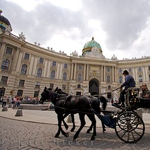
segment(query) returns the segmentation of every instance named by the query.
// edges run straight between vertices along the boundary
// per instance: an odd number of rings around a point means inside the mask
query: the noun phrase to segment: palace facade
[[[40,47],[40,44],[32,44],[26,41],[25,37],[22,33],[18,36],[12,34],[11,32],[12,30],[10,22],[4,16],[0,15],[0,90],[0,95],[13,96],[17,95],[34,97],[35,96],[40,96],[40,93],[43,91],[44,87],[56,88],[57,87],[61,88],[65,92],[76,95],[81,95],[85,93],[98,94],[104,94],[108,98],[112,98],[117,99],[119,95],[119,90],[112,92],[112,91],[119,87],[124,81],[124,78],[122,74],[123,70],[127,69],[131,75],[135,78],[136,86],[139,87],[144,83],[146,83],[150,90],[150,56],[140,58],[128,59],[119,60],[114,56],[110,59],[105,58],[101,47],[99,43],[94,40],[94,38],[85,44],[82,51],[82,56],[78,56],[78,53],[75,51],[69,56],[62,52],[56,52],[51,48],[44,48]]]

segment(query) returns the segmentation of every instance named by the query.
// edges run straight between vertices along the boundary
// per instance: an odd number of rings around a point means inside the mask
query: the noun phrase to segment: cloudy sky
[[[26,40],[31,43],[38,42],[43,48],[52,47],[56,52],[63,51],[68,55],[76,50],[81,56],[84,44],[92,39],[92,37],[102,46],[103,53],[106,58],[111,58],[114,53],[118,59],[129,58],[129,59],[134,57],[139,58],[143,56],[150,56],[150,0],[0,0],[0,8],[3,12],[2,15],[6,17],[10,21],[13,30],[12,33],[16,35],[22,32],[25,34]]]

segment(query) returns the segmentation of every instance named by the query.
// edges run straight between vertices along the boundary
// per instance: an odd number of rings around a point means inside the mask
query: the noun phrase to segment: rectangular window
[[[39,61],[40,64],[43,64],[44,60],[43,58],[40,58]]]
[[[62,85],[62,90],[65,91],[66,91],[66,85]]]
[[[24,59],[29,60],[29,55],[30,54],[26,53],[25,52]]]
[[[39,95],[39,91],[34,91],[34,97],[38,97]]]
[[[82,70],[82,65],[79,65],[78,68],[80,70]]]
[[[7,47],[6,52],[6,54],[10,54],[11,56],[12,52],[12,48],[11,47]]]
[[[53,67],[56,67],[56,61],[53,61],[52,64]]]
[[[122,68],[119,68],[119,73],[122,73]]]
[[[66,64],[64,64],[64,69],[67,69],[68,65]]]
[[[50,83],[50,88],[53,89],[54,85],[53,83]]]
[[[2,76],[1,80],[1,84],[2,84],[6,85],[8,80],[8,77],[6,76]]]
[[[17,96],[22,96],[23,94],[23,90],[18,90],[17,92]]]
[[[35,87],[36,88],[40,88],[40,82],[36,82]]]
[[[19,86],[22,87],[24,87],[25,80],[20,80],[19,82]]]

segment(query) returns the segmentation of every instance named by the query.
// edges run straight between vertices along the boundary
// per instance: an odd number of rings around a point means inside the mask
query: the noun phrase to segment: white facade
[[[120,86],[124,82],[124,78],[122,74],[123,70],[127,69],[131,75],[135,78],[136,86],[139,87],[144,83],[148,84],[148,88],[150,88],[150,57],[145,57],[140,59],[118,60],[114,57],[111,59],[107,59],[101,54],[97,55],[94,47],[93,52],[84,56],[79,56],[76,52],[72,53],[72,56],[68,56],[63,53],[59,52],[55,52],[51,50],[43,48],[37,45],[26,42],[24,36],[20,36],[18,37],[10,33],[10,34],[2,33],[0,39],[0,82],[0,88],[5,87],[5,96],[16,95],[29,96],[31,97],[36,96],[42,92],[45,86],[54,88],[58,87],[62,89],[66,92],[74,95],[88,93],[93,93],[104,94],[104,96],[113,98],[117,99],[119,91],[111,93],[112,91]]]

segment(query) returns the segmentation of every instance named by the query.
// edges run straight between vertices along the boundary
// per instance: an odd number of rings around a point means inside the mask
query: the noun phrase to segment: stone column
[[[89,79],[88,77],[89,73],[89,64],[87,64],[87,68],[86,77],[87,82]]]
[[[47,78],[50,78],[50,65],[51,63],[49,59],[48,63],[47,74]]]
[[[58,79],[60,70],[60,63],[58,63],[57,66],[56,79]]]
[[[114,82],[114,76],[115,70],[114,72],[114,67],[112,65],[112,82]]]
[[[20,52],[17,65],[16,69],[17,73],[20,73],[22,65],[21,60],[22,62],[23,52]]]
[[[142,73],[143,71],[143,82],[147,81],[146,80],[146,67],[144,65],[142,69],[143,69]]]
[[[33,55],[31,55],[30,65],[29,70],[29,75],[33,74],[32,73],[34,61],[35,56]]]
[[[106,82],[106,66],[104,66],[103,74],[104,76],[104,82]]]
[[[43,77],[46,77],[47,69],[48,65],[48,61],[45,59],[44,67],[43,72]]]
[[[14,49],[13,60],[11,64],[11,69],[14,73],[16,71],[18,60],[19,55],[20,51],[20,49],[18,47],[15,51]]]
[[[103,66],[101,64],[101,82],[103,82]]]
[[[86,64],[84,64],[84,77],[83,79],[85,82],[86,78]]]
[[[118,80],[117,76],[118,77],[117,67],[115,67],[115,82],[117,82],[117,78]]]
[[[62,75],[63,71],[62,73],[63,65],[64,64],[60,63],[59,75],[59,79],[62,79]]]
[[[5,52],[6,47],[6,43],[2,43],[2,45],[0,49],[1,53],[0,51],[0,68],[1,70],[1,65],[3,60],[3,56]]]
[[[36,76],[37,70],[37,66],[38,58],[35,56],[33,68],[32,73],[33,76]]]
[[[70,79],[73,80],[73,70],[74,64],[72,62],[71,67],[71,75]]]
[[[74,73],[74,80],[76,80],[76,72],[77,64],[75,62]]]

